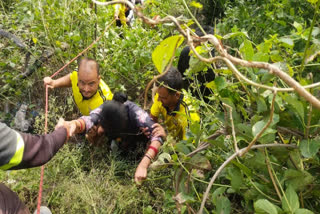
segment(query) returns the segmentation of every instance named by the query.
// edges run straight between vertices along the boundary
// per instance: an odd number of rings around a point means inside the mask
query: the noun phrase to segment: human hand
[[[76,131],[76,126],[75,121],[66,121],[62,118],[60,118],[56,126],[55,125],[55,129],[59,129],[57,128],[62,127],[66,128],[67,132],[68,132],[68,136],[70,137],[74,135]]]
[[[54,86],[54,80],[50,77],[46,77],[42,80],[44,81],[44,86],[48,86],[48,88],[52,88],[53,90]]]
[[[140,163],[137,168],[135,174],[135,181],[137,185],[141,185],[144,180],[146,179],[147,175],[147,167],[146,167],[142,164]]]
[[[148,127],[140,127],[140,131],[147,137],[149,137],[149,136],[151,133]]]
[[[102,131],[100,126],[94,125],[93,127],[89,129],[86,135],[86,139],[88,140],[90,144],[94,145],[98,145],[99,144],[99,140],[102,135],[103,137],[103,133],[105,132]]]
[[[155,137],[160,137],[164,140],[165,140],[167,135],[164,128],[158,123],[156,123],[152,125],[153,130],[152,132],[152,136]]]

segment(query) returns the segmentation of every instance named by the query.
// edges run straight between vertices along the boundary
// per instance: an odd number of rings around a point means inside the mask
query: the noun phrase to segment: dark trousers
[[[0,183],[0,214],[30,214],[29,210],[19,198],[18,195],[2,183]]]

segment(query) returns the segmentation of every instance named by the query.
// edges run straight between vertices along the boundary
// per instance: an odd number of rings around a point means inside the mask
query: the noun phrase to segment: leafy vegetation
[[[253,149],[242,156],[236,156],[218,175],[205,202],[204,213],[317,213],[320,209],[319,156],[319,127],[320,111],[295,92],[272,91],[260,86],[284,88],[289,87],[285,80],[263,68],[235,65],[239,72],[257,85],[253,85],[238,76],[222,60],[215,64],[216,79],[206,85],[213,91],[208,104],[201,99],[193,101],[194,106],[201,116],[201,124],[190,124],[187,141],[175,142],[169,137],[162,149],[162,153],[149,172],[148,178],[142,187],[135,186],[132,179],[137,160],[129,160],[110,152],[107,145],[101,148],[90,147],[80,135],[63,148],[46,167],[43,201],[56,213],[193,213],[199,210],[209,182],[223,163],[237,152],[235,141],[240,150],[255,140],[259,144],[281,144],[289,147],[278,147]],[[215,34],[229,54],[249,62],[256,61],[270,63],[283,71],[303,86],[319,82],[319,46],[320,42],[319,9],[319,0],[291,0],[233,1],[229,0],[213,1],[162,1],[150,0],[145,3],[144,14],[149,17],[169,15],[191,17],[184,3],[189,6],[191,12],[203,23],[215,24]],[[26,50],[20,48],[9,39],[1,39],[0,65],[1,73],[1,103],[9,102],[12,110],[0,113],[2,119],[10,122],[15,109],[23,102],[28,103],[31,110],[38,112],[34,132],[43,133],[43,115],[42,78],[53,73],[91,43],[103,30],[112,17],[112,7],[97,7],[97,13],[91,1],[39,1],[22,0],[24,1],[1,2],[0,28],[12,33],[20,38],[28,46]],[[142,93],[148,81],[164,67],[156,48],[166,37],[180,34],[172,24],[163,24],[150,27],[137,18],[134,28],[110,28],[102,38],[86,55],[96,58],[100,63],[102,76],[113,90],[126,90],[132,100],[142,103]],[[1,172],[0,176],[31,208],[35,207],[38,188],[39,168],[21,171]],[[52,131],[57,117],[76,118],[77,114],[69,91],[65,90],[50,91],[50,105],[49,126]],[[25,58],[30,53],[29,66],[47,50],[53,50],[55,54],[25,80],[17,77],[26,69]],[[191,57],[191,67],[186,74],[191,78],[208,64],[199,61],[193,53]],[[214,48],[208,42],[202,49],[201,55],[208,57],[208,48]],[[218,15],[210,15],[208,8],[222,8]],[[307,90],[316,97],[319,97],[319,89],[315,87]],[[76,63],[72,63],[61,75],[76,69]],[[223,128],[225,133],[211,140],[212,135]],[[153,64],[151,54],[158,56],[159,61]],[[176,43],[167,42],[171,49]],[[184,45],[177,49],[177,57]],[[205,145],[205,149],[191,154]],[[196,22],[190,18],[186,23]]]

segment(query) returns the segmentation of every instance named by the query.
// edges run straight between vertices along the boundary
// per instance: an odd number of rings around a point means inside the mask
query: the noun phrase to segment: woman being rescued
[[[117,143],[119,149],[126,154],[133,151],[135,152],[139,146],[143,145],[145,147],[149,144],[135,172],[135,183],[140,184],[147,176],[147,169],[151,162],[156,156],[160,147],[163,143],[163,141],[166,137],[166,133],[163,127],[159,124],[154,122],[150,117],[148,113],[143,110],[134,103],[130,101],[127,101],[127,96],[122,93],[115,93],[112,101],[107,101],[95,110],[91,111],[89,116],[83,116],[76,120],[66,121],[71,126],[70,137],[74,134],[87,132],[87,136],[90,143],[95,143],[98,136],[106,135],[110,143],[112,141]]]

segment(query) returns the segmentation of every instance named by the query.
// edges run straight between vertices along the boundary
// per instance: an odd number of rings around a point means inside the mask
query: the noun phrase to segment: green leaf
[[[252,48],[252,43],[250,41],[246,39],[240,46],[240,51],[243,55],[245,60],[252,61],[254,53],[253,46]]]
[[[293,213],[296,214],[313,214],[315,213],[311,211],[306,209],[298,209]]]
[[[184,144],[186,143],[180,142],[182,143],[177,143],[175,146],[175,147],[177,151],[182,153],[187,154],[191,152],[189,148]]]
[[[217,198],[216,211],[217,214],[227,214],[231,213],[231,204],[228,198],[224,196],[221,196]]]
[[[233,32],[235,33],[230,33],[223,36],[223,39],[227,39],[232,38],[239,36],[246,38],[249,38],[248,34],[246,33],[248,32]]]
[[[234,160],[232,161],[231,162],[231,163],[238,167],[247,177],[252,177],[253,174],[251,170],[243,164]]]
[[[265,102],[265,98],[264,100],[260,95],[257,100],[257,112],[260,113],[264,112],[268,110],[268,108]]]
[[[318,139],[314,139],[310,140],[310,139],[308,140],[302,140],[299,145],[299,149],[300,149],[302,155],[307,158],[311,158],[315,156],[318,152],[320,147],[320,140]]]
[[[258,121],[257,124],[256,122],[252,128],[252,135],[255,136],[263,129],[266,124],[266,122],[262,120],[263,121]]]
[[[217,200],[219,196],[223,195],[224,191],[225,193],[226,187],[220,187],[218,188],[213,192],[212,196],[213,204],[217,205]]]
[[[272,48],[272,43],[270,42],[264,42],[260,44],[257,46],[258,51],[263,53],[267,53],[267,54],[269,53],[271,48]]]
[[[298,22],[294,22],[293,25],[297,30],[298,32],[299,33],[303,31],[303,26],[299,23]]]
[[[214,83],[215,81],[215,86],[217,87],[218,91],[220,91],[228,86],[228,85],[224,77],[220,76],[219,75],[216,79],[215,77]]]
[[[255,53],[253,56],[252,60],[254,61],[267,62],[269,61],[269,55],[267,53],[263,53],[259,52],[260,53]]]
[[[294,44],[293,40],[292,39],[287,37],[282,37],[284,38],[280,38],[279,40],[282,44],[283,46],[289,48],[293,48]]]
[[[285,182],[287,186],[291,186],[295,191],[303,190],[306,186],[312,183],[314,179],[312,175],[306,171],[302,171],[291,169],[287,169],[284,174],[284,178],[283,179]]]
[[[317,3],[319,1],[317,0],[309,0],[307,1],[313,4]]]
[[[266,214],[264,213],[271,214],[277,214],[278,212],[276,208],[272,203],[265,199],[261,199],[257,200],[254,204],[254,209],[257,214]]]
[[[285,193],[285,195],[287,199],[286,201],[285,197],[282,197],[282,207],[285,212],[294,213],[298,208],[299,210],[299,201],[298,196],[294,190],[290,185],[286,190]]]
[[[199,154],[194,155],[190,160],[189,162],[193,164],[196,167],[194,168],[205,170],[212,170],[212,167],[209,160],[204,156],[202,154],[198,153]]]
[[[247,141],[251,141],[253,136],[252,135],[252,130],[250,125],[248,125],[241,123],[237,123],[239,124],[235,124],[235,127],[238,135],[243,136]]]
[[[231,185],[234,190],[239,191],[241,186],[242,186],[243,182],[243,178],[241,172],[238,168],[232,167],[227,169],[229,169],[229,174],[231,178]]]
[[[289,95],[290,96],[285,96],[285,101],[294,109],[297,114],[299,118],[302,122],[303,124],[304,118],[304,108],[302,103],[296,99]]]
[[[155,49],[152,54],[152,59],[155,66],[159,72],[161,74],[169,62],[173,54],[175,46],[179,47],[182,43],[184,39],[183,36],[179,35],[175,35],[167,38],[161,42],[160,43]]]

